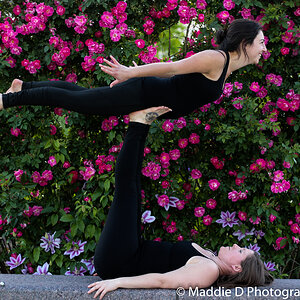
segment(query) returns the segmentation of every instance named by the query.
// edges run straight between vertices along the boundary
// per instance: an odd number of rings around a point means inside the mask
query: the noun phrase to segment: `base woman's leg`
[[[94,259],[95,267],[97,272],[101,278],[113,278],[119,276],[125,276],[130,272],[128,269],[128,263],[134,256],[137,252],[141,241],[141,214],[140,207],[141,195],[140,180],[145,141],[149,129],[149,125],[135,122],[131,114],[131,120],[124,141],[122,148],[117,159],[115,173],[115,188],[114,199],[109,211],[105,225],[96,248]],[[167,108],[151,108],[144,111],[155,113],[156,117],[170,110]]]
[[[138,194],[137,181],[137,177],[140,176],[140,170],[138,169],[140,154],[144,149],[144,145],[149,126],[144,124],[130,122],[126,136],[121,150],[117,159],[115,173],[115,190],[114,199],[109,211],[105,224],[95,251],[94,261],[96,270],[101,278],[112,278],[116,276],[116,272],[123,273],[122,268],[128,260],[130,260],[139,247],[140,239],[140,230],[137,225],[140,214],[138,209],[140,200],[140,194]]]
[[[142,103],[143,101],[142,78],[133,78],[117,85],[112,88],[108,87],[104,87],[80,90],[71,90],[50,86],[22,89],[22,91],[14,93],[3,94],[3,104],[4,108],[26,105],[33,105],[59,107],[75,111],[80,113],[91,114],[96,114],[104,116],[125,114],[145,108]]]

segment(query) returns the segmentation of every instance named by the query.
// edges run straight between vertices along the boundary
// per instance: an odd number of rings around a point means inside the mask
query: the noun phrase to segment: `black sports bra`
[[[170,80],[174,83],[176,90],[176,98],[180,99],[180,106],[181,112],[185,112],[188,113],[188,111],[197,109],[205,104],[212,102],[216,100],[222,95],[224,83],[228,68],[230,58],[228,52],[225,52],[227,58],[221,75],[218,80],[214,81],[206,77],[201,73],[193,73],[173,76]],[[221,51],[220,53],[224,55]]]
[[[226,61],[221,75],[218,80],[215,81],[207,78],[201,73],[193,73],[178,75],[169,78],[149,77],[143,77],[143,94],[142,98],[146,107],[165,105],[172,108],[172,112],[165,114],[163,118],[176,118],[189,114],[198,108],[208,103],[215,101],[222,95],[224,83],[228,68],[230,58],[229,53],[225,51],[226,55]],[[224,55],[222,51],[219,52]]]

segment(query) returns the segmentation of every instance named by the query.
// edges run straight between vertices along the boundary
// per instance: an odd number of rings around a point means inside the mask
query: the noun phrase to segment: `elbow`
[[[159,274],[160,276],[159,275],[158,281],[160,288],[167,289],[173,288],[170,284],[170,280],[164,275],[166,274]]]
[[[177,289],[179,287],[188,288],[187,284],[186,284],[183,282],[179,282],[174,279],[167,278],[163,276],[159,279],[160,281],[160,288],[167,289]]]
[[[158,279],[158,284],[159,288],[163,288],[164,289],[168,288],[168,283],[165,277],[164,278],[164,274],[159,274]]]
[[[169,62],[167,63],[168,65],[168,69],[166,73],[167,78],[168,77],[172,77],[179,74],[178,68],[177,67],[176,62]]]

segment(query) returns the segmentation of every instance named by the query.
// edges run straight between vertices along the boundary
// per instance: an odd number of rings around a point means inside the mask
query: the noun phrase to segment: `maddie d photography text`
[[[191,287],[187,290],[181,287],[177,287],[176,293],[179,297],[183,297],[187,292],[189,297],[197,296],[210,297],[233,297],[231,296],[239,297],[246,296],[248,297],[253,296],[257,298],[264,297],[271,298],[276,297],[276,298],[280,297],[284,300],[288,299],[291,297],[300,297],[300,289],[281,289],[250,287],[244,288],[240,287],[236,287],[233,289],[228,289],[221,287],[216,288],[212,287],[207,289],[199,289],[198,287],[194,288]]]

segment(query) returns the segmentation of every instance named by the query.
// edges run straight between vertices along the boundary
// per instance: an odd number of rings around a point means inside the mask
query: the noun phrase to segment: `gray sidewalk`
[[[178,290],[178,296],[176,290],[158,289],[119,289],[107,294],[103,299],[112,300],[148,300],[195,299],[217,299],[221,300],[236,299],[240,300],[245,299],[259,300],[265,299],[272,300],[278,299],[283,300],[287,299],[300,300],[300,280],[291,279],[293,280],[277,280],[270,286],[253,289],[249,288],[240,288],[228,290],[219,288],[210,289],[186,290]],[[5,284],[0,286],[0,300],[51,300],[66,299],[70,300],[81,299],[93,299],[92,295],[87,294],[89,284],[98,280],[98,277],[86,276],[82,277],[78,276],[69,276],[57,275],[53,276],[41,275],[22,275],[0,274],[0,281]]]

